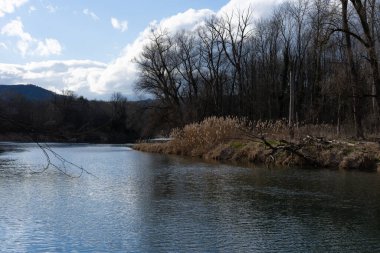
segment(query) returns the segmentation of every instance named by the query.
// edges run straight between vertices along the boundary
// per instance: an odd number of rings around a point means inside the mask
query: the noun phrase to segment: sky
[[[134,86],[137,76],[137,70],[133,60],[138,56],[147,40],[152,26],[158,26],[173,32],[194,27],[197,23],[212,15],[222,15],[237,9],[252,8],[256,18],[268,15],[275,5],[279,4],[283,0],[106,0],[0,0],[0,84],[34,84],[61,94],[64,89],[74,91],[78,96],[82,96],[92,99],[108,100],[113,92],[120,92],[132,100],[141,99],[146,95],[136,93]]]

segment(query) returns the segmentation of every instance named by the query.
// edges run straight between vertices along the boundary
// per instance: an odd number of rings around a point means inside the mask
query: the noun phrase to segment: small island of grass
[[[280,166],[328,168],[335,169],[371,171],[377,171],[380,158],[380,147],[378,142],[372,141],[362,141],[346,138],[330,138],[318,136],[329,126],[297,126],[289,127],[283,121],[249,122],[230,117],[210,117],[199,123],[190,124],[181,129],[176,129],[172,131],[170,140],[166,142],[154,143],[142,142],[134,145],[134,149],[141,151],[197,157],[222,161],[247,162],[255,164],[260,164]]]

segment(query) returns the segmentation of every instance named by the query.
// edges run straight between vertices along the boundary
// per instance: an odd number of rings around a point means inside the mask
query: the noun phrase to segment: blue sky
[[[95,60],[106,62],[110,61],[118,55],[125,45],[132,42],[138,35],[146,27],[154,20],[159,20],[187,10],[191,8],[198,9],[203,9],[207,8],[216,11],[228,2],[227,0],[214,0],[210,1],[198,0],[141,0],[137,1],[121,0],[104,0],[92,1],[65,0],[57,1],[35,0],[30,0],[13,13],[8,14],[0,19],[0,27],[2,27],[12,20],[20,18],[24,26],[24,30],[36,38],[53,38],[59,41],[62,47],[62,53],[53,59],[71,59],[75,58]],[[10,63],[23,63],[33,60],[41,60],[45,57],[24,57],[9,50],[2,48],[1,55],[1,60]],[[120,21],[127,21],[128,27],[126,31],[117,30],[112,27],[111,18],[115,18]],[[7,44],[14,43],[14,38],[10,38],[0,34],[0,41]]]
[[[138,54],[146,40],[150,24],[154,23],[174,32],[179,29],[190,28],[206,17],[239,8],[245,8],[251,5],[259,17],[265,13],[282,0],[141,0],[135,1],[123,0],[0,0],[0,84],[32,83],[57,92],[67,89],[72,90],[78,94],[91,98],[106,99],[115,91],[121,92],[133,99],[137,97],[133,88],[136,77],[136,70],[132,60]]]

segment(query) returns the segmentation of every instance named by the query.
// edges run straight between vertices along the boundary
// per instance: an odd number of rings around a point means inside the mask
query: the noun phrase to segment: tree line
[[[365,132],[378,132],[379,128],[380,86],[379,58],[380,24],[380,4],[378,0],[342,0],[338,1],[322,0],[297,0],[283,3],[275,8],[269,17],[254,19],[254,10],[249,8],[218,16],[211,16],[203,21],[194,29],[172,33],[158,28],[151,31],[150,40],[136,60],[139,70],[137,89],[152,94],[159,102],[155,110],[174,126],[181,125],[210,116],[222,116],[231,115],[245,117],[251,120],[268,120],[287,119],[289,126],[303,123],[314,124],[328,123],[336,125],[339,133],[341,126],[350,126],[355,137],[363,138]]]
[[[154,118],[154,113],[146,109],[153,106],[154,102],[149,100],[136,102],[130,101],[120,93],[114,93],[108,101],[89,100],[81,96],[79,98],[73,91],[64,91],[62,95],[55,95],[52,99],[42,100],[32,100],[18,94],[9,94],[0,97],[0,140],[5,141],[44,141],[77,142],[118,143],[132,142],[140,138],[146,138],[154,135],[154,133],[159,132],[158,127],[149,120]]]

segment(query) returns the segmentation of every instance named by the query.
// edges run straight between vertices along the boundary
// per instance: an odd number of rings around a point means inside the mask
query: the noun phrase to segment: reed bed
[[[250,122],[245,119],[240,119],[236,117],[210,117],[200,122],[190,124],[181,129],[173,129],[170,135],[171,140],[165,143],[137,143],[134,148],[141,151],[197,157],[208,159],[227,161],[241,161],[259,164],[282,166],[301,166],[305,167],[311,165],[311,160],[314,166],[341,169],[352,169],[373,171],[377,169],[380,158],[380,150],[379,143],[347,140],[347,138],[333,139],[334,126],[328,125],[297,125],[289,127],[284,120],[272,121],[260,121]]]

